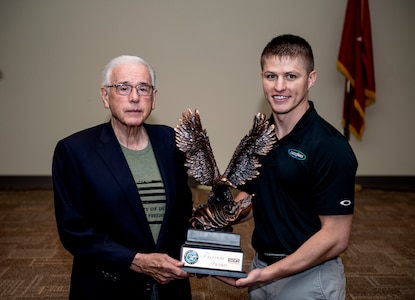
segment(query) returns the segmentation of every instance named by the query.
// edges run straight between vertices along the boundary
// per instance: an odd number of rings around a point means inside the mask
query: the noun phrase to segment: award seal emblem
[[[189,250],[184,254],[184,258],[185,262],[186,262],[191,265],[195,264],[198,260],[198,253],[194,250]]]

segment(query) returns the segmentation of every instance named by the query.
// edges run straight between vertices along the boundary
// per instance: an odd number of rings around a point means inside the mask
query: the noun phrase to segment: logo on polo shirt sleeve
[[[352,203],[353,202],[349,199],[344,199],[342,200],[338,203],[341,203],[339,204],[345,207],[347,207],[351,205]]]

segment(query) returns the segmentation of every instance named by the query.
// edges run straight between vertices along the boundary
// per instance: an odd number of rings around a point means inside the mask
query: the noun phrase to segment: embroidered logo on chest
[[[298,150],[294,149],[288,149],[288,153],[292,158],[303,161],[304,160],[306,160],[306,155],[302,152]]]

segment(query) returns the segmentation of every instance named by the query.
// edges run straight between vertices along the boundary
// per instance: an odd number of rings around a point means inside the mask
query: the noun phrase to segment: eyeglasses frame
[[[135,86],[129,84],[123,83],[118,83],[110,85],[105,85],[106,88],[114,87],[116,89],[116,93],[121,96],[128,96],[132,94],[133,88],[135,88],[137,92],[138,95],[143,96],[152,96],[154,92],[155,87],[152,85],[148,85],[147,83],[143,82],[142,82]],[[148,95],[141,95],[138,89],[139,86],[144,86],[151,87],[151,93]],[[129,94],[128,95],[124,95],[120,94],[117,88],[121,86],[127,86],[131,87],[131,90]]]

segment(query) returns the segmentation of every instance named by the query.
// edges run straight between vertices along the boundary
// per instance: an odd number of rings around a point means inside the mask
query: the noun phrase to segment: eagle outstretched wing
[[[251,209],[252,194],[238,202],[234,202],[230,187],[238,188],[249,180],[255,178],[259,173],[258,168],[260,167],[259,156],[267,154],[272,148],[277,139],[275,134],[274,125],[270,125],[263,114],[258,113],[254,119],[253,127],[249,132],[240,142],[223,176],[222,177],[217,166],[206,130],[202,126],[198,109],[193,114],[191,110],[187,108],[175,129],[176,146],[186,154],[185,166],[189,168],[189,173],[201,184],[213,187],[209,193],[207,203],[194,208],[192,216],[190,220],[195,228],[207,230],[219,230],[232,231],[232,225],[237,223],[248,214]]]
[[[198,109],[193,115],[192,110],[188,109],[182,113],[182,117],[175,129],[176,135],[176,144],[180,150],[186,154],[186,161],[185,166],[189,168],[189,173],[200,183],[204,185],[213,186],[217,182],[220,177],[220,173],[215,160],[207,132],[202,126]]]
[[[241,140],[234,153],[222,177],[221,181],[224,182],[228,181],[230,185],[236,188],[245,184],[247,180],[253,179],[259,175],[259,171],[257,169],[261,166],[259,162],[259,155],[266,155],[272,148],[277,139],[274,128],[274,125],[269,123],[264,114],[259,113],[254,117],[253,127],[245,137]]]

